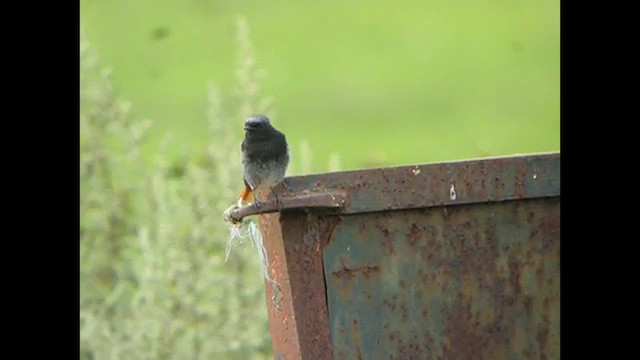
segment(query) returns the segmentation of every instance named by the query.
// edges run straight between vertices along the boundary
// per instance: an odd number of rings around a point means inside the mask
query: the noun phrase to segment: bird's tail
[[[240,193],[238,201],[238,207],[241,207],[253,200],[253,192],[250,186],[245,181],[245,185],[243,189]]]

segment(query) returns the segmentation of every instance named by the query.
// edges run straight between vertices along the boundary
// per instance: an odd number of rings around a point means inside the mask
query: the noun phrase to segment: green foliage
[[[82,359],[262,359],[270,357],[270,347],[263,281],[255,250],[248,246],[236,248],[228,261],[224,263],[224,251],[230,228],[221,220],[224,209],[234,202],[241,184],[239,145],[242,137],[241,121],[230,122],[267,107],[260,100],[246,22],[239,21],[240,36],[240,107],[237,113],[227,112],[214,86],[209,90],[209,112],[210,144],[205,155],[197,161],[187,158],[171,167],[165,154],[170,138],[156,149],[153,162],[144,161],[140,155],[151,125],[151,121],[133,121],[128,103],[119,100],[113,88],[110,73],[101,66],[95,53],[86,41],[81,42],[81,170],[80,311]]]

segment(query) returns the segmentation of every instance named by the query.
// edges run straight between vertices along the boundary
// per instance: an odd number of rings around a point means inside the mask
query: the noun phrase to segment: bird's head
[[[266,116],[262,115],[253,115],[246,120],[244,126],[245,130],[250,132],[254,131],[258,131],[262,129],[266,129],[271,128],[270,120]]]

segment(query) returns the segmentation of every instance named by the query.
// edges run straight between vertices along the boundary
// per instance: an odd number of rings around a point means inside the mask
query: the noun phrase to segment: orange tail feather
[[[239,206],[243,206],[244,204],[249,202],[253,200],[253,192],[250,187],[246,184],[245,185],[243,189],[240,193],[238,201]]]

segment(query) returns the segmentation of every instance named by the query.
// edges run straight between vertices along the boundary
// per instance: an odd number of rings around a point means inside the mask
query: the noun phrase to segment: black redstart
[[[259,188],[268,186],[273,193],[273,187],[283,180],[286,172],[289,161],[289,153],[285,135],[272,126],[269,119],[263,115],[253,115],[246,120],[244,125],[245,133],[245,137],[241,145],[242,153],[243,174],[245,187],[240,195],[239,204],[240,206],[253,196],[255,203],[260,204],[255,197],[255,191]]]

